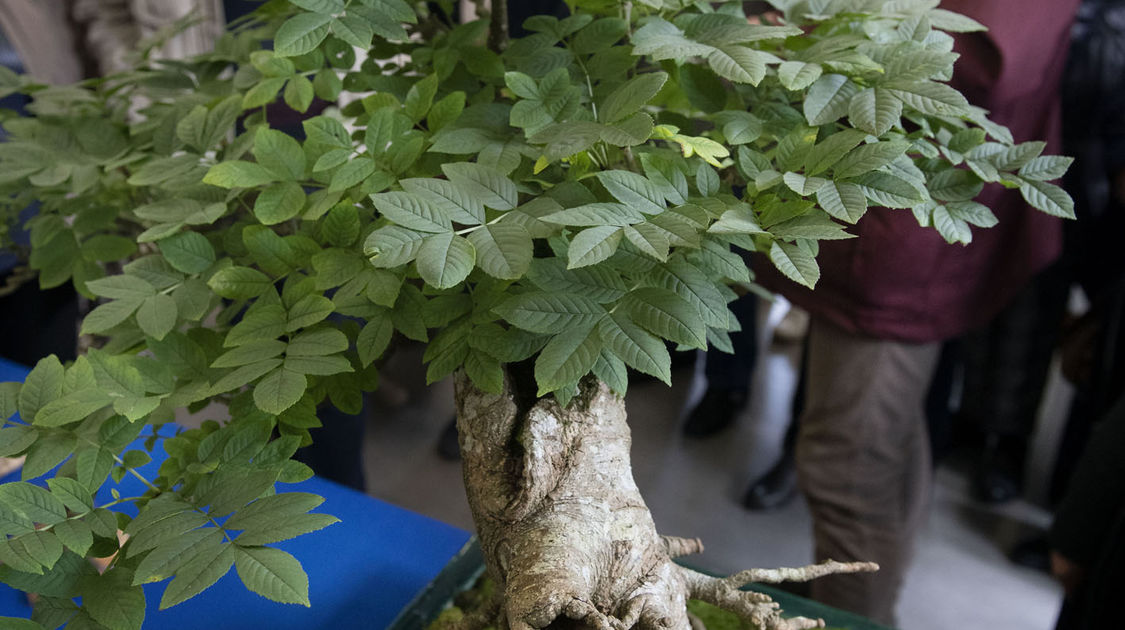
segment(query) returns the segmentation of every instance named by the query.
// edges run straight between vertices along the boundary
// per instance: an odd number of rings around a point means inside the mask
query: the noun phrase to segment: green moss
[[[707,603],[697,600],[689,600],[687,607],[688,611],[698,617],[704,624],[708,630],[754,630],[754,626],[744,621],[734,614]]]

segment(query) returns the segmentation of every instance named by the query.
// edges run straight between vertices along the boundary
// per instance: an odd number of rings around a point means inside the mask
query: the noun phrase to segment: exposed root
[[[739,589],[750,582],[775,583],[786,581],[806,581],[831,574],[876,571],[879,567],[874,563],[842,563],[830,560],[820,564],[796,568],[762,569],[749,569],[722,579],[681,568],[691,597],[709,603],[736,614],[763,630],[801,630],[824,627],[824,620],[799,617],[783,619],[778,604],[765,594]]]

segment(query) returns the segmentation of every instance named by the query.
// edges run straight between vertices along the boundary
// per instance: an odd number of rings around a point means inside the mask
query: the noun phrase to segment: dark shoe
[[[1043,536],[1028,539],[1016,545],[1009,554],[1009,558],[1014,564],[1048,573],[1050,573],[1049,546],[1047,539]]]
[[[783,455],[781,459],[764,475],[750,485],[743,499],[743,506],[747,509],[757,511],[764,511],[780,508],[791,502],[796,495],[797,487],[796,472],[794,462],[791,456]]]
[[[696,438],[710,436],[728,427],[746,404],[748,399],[748,391],[744,389],[733,389],[709,387],[700,401],[690,413],[683,427],[683,435]]]
[[[456,423],[456,418],[452,418],[445,427],[439,437],[437,444],[437,454],[443,459],[450,461],[458,461],[460,458],[459,441]]]
[[[988,435],[985,439],[985,445],[973,481],[973,492],[976,498],[982,502],[994,504],[1004,503],[1019,497],[1022,491],[1022,466],[1026,445],[1024,440],[1005,438],[995,435]]]

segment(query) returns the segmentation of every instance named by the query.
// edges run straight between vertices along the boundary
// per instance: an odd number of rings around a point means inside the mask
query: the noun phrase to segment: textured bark
[[[703,550],[699,540],[660,536],[633,478],[630,461],[630,437],[623,400],[597,381],[587,380],[565,410],[552,398],[535,399],[519,389],[520,379],[506,378],[504,394],[497,396],[479,391],[461,374],[455,387],[466,490],[489,574],[499,585],[495,619],[502,630],[565,628],[689,630],[686,599],[695,597],[735,612],[764,629],[779,630],[819,627],[819,620],[781,618],[776,606],[766,595],[738,590],[748,580],[799,579],[807,572],[823,573],[872,569],[872,565],[840,564],[794,569],[747,572],[726,578],[713,578],[682,568],[671,558]]]

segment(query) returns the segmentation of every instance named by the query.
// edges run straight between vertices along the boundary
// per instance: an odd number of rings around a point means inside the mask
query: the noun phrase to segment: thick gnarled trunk
[[[818,627],[818,620],[781,618],[775,605],[764,595],[738,590],[745,582],[803,578],[843,570],[870,570],[870,565],[820,565],[803,569],[746,572],[720,580],[679,567],[671,558],[702,550],[699,540],[660,536],[633,478],[630,460],[630,437],[623,400],[592,379],[583,382],[573,401],[564,409],[553,399],[521,395],[518,379],[506,378],[504,394],[494,395],[477,390],[462,374],[456,382],[456,404],[467,495],[490,576],[498,583],[501,597],[479,622],[498,622],[501,629],[522,630],[579,625],[599,629],[685,630],[691,627],[685,604],[690,596],[730,609],[761,627],[775,630]]]

